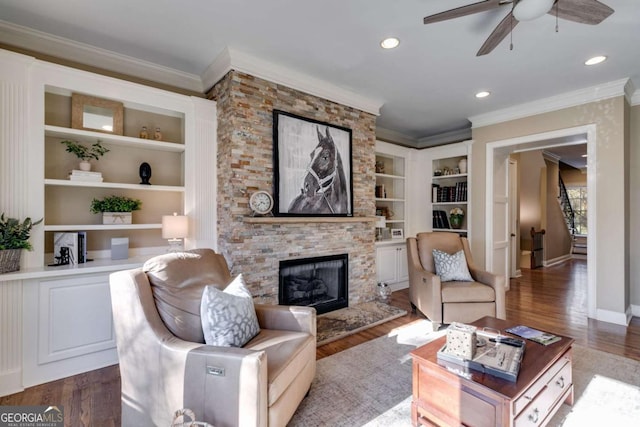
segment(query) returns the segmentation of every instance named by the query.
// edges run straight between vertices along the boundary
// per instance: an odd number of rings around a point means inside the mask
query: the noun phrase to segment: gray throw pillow
[[[452,255],[445,252],[435,249],[432,250],[436,273],[440,278],[441,282],[458,281],[473,281],[468,268],[465,255],[463,249]]]
[[[251,294],[245,284],[241,273],[222,291],[213,286],[206,286],[203,292],[201,306],[201,312],[202,326],[206,344],[210,345],[232,347],[241,347],[258,334],[260,330]]]

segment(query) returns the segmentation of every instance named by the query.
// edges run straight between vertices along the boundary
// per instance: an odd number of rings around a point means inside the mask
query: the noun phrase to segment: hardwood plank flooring
[[[535,270],[524,269],[522,277],[511,280],[511,289],[507,294],[507,319],[536,328],[573,337],[578,344],[640,361],[640,318],[633,318],[628,327],[587,319],[587,266],[585,260],[571,260],[559,265]],[[64,405],[67,426],[120,426],[120,380],[117,365],[29,388],[22,392],[0,398],[0,405]],[[317,358],[320,359],[389,333],[394,329],[424,317],[418,313],[411,313],[408,293],[407,289],[392,293],[390,304],[408,310],[407,315],[322,346],[317,348]]]

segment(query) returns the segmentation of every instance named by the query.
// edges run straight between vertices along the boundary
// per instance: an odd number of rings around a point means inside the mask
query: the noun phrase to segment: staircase
[[[559,175],[559,186],[560,192],[559,201],[569,231],[572,237],[572,244],[571,255],[587,255],[587,236],[576,235],[575,220],[575,214],[570,202],[565,185],[561,177]]]
[[[564,183],[560,175],[559,177],[559,186],[560,194],[559,198],[560,206],[563,212],[566,224],[571,235],[575,237],[575,215],[569,199],[567,191]]]

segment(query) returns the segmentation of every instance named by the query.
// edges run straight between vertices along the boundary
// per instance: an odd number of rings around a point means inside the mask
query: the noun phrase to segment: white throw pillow
[[[232,347],[241,347],[258,334],[260,330],[251,293],[247,288],[241,274],[240,274],[222,291],[213,286],[206,286],[203,292],[201,304],[201,315],[203,331],[206,344],[210,345]]]
[[[432,250],[435,265],[436,275],[440,276],[441,282],[456,281],[473,281],[468,268],[465,255],[463,249],[452,255],[445,252],[435,249]]]

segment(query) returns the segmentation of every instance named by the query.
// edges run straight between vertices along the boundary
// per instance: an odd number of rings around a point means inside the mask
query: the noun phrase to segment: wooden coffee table
[[[445,426],[485,426],[489,427],[510,426],[544,426],[564,402],[573,406],[572,359],[572,338],[562,336],[559,342],[546,346],[526,340],[526,347],[517,382],[512,382],[487,374],[471,370],[466,375],[440,365],[437,360],[437,352],[446,344],[446,337],[442,337],[411,352],[413,361],[412,425]],[[500,330],[503,334],[505,329],[517,325],[510,322],[490,317],[485,317],[471,324],[479,328],[488,327]]]

